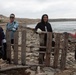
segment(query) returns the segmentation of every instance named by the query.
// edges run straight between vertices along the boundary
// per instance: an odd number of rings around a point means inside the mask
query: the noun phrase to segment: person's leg
[[[40,53],[39,54],[39,64],[43,64],[43,63],[45,59],[44,60],[45,53]],[[40,48],[39,52],[41,51],[42,52],[42,51],[45,52],[45,49],[41,48]]]
[[[39,64],[43,64],[43,63],[45,59],[44,60],[45,53],[39,53]],[[40,46],[46,46],[47,39],[46,41],[47,37],[47,34],[42,36],[45,36],[42,38],[43,40],[44,41],[40,42]],[[41,47],[39,51],[47,52],[46,51],[46,49],[42,48]]]
[[[2,47],[0,47],[0,60],[2,57]]]
[[[11,44],[14,44],[14,39],[11,39]],[[11,47],[14,49],[14,46]]]
[[[11,44],[14,44],[14,39],[11,39]],[[8,63],[10,64],[11,63],[10,59],[7,58]],[[14,46],[11,47],[14,49]]]
[[[7,59],[6,48],[7,47],[5,42],[4,44],[3,42],[3,53],[4,51],[3,56],[3,60],[6,60]]]
[[[44,60],[44,58],[45,54],[41,53],[39,53],[39,64],[43,64]]]

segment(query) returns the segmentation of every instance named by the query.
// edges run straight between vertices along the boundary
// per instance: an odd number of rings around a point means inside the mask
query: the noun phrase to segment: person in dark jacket
[[[48,21],[48,15],[46,14],[45,13],[42,17],[41,22],[38,23],[35,28],[36,32],[39,28],[41,31],[52,32],[53,32],[51,25]],[[43,64],[45,54],[41,53],[39,55],[39,64]],[[45,34],[44,39],[44,46],[46,46],[47,36],[47,34]],[[40,51],[46,51],[46,49],[44,49],[40,48]],[[55,44],[53,41],[52,44],[53,48]],[[52,37],[54,38],[54,34]],[[41,46],[42,46],[42,45],[41,44]]]
[[[7,56],[6,58],[6,41],[4,32],[1,26],[0,29],[0,58],[3,58],[1,59],[6,60]]]

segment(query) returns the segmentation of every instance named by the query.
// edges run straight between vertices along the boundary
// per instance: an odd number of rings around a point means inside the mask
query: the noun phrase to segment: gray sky
[[[12,13],[16,14],[16,17],[29,18],[41,18],[42,14],[46,14],[45,13],[49,15],[49,18],[76,18],[76,0],[0,0],[0,14],[2,14],[6,16],[9,16],[10,13]]]

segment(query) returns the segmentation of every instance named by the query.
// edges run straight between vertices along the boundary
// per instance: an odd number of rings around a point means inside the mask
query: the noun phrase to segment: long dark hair
[[[43,21],[44,16],[47,16],[48,19],[48,15],[46,14],[45,14],[43,15],[42,16],[41,22],[44,23],[44,19]],[[48,21],[47,20],[47,22],[48,22]]]

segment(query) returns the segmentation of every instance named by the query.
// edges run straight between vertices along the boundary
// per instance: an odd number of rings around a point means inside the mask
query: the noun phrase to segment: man
[[[7,30],[11,32],[10,37],[11,35],[11,44],[15,43],[14,42],[14,33],[18,28],[19,24],[15,21],[15,16],[16,15],[12,14],[10,16],[10,22],[8,24],[7,22],[6,29]]]
[[[0,29],[0,58],[3,58],[1,59],[6,60],[7,56],[6,58],[6,41],[4,32],[1,26]]]
[[[48,15],[46,14],[45,13],[42,17],[41,22],[38,23],[35,28],[36,32],[39,28],[41,31],[52,32],[53,32],[51,25],[48,21]],[[43,64],[45,54],[41,53],[39,55],[39,64]],[[44,39],[43,37],[44,42],[44,46],[46,46],[47,36],[47,35],[46,33]],[[46,51],[46,49],[44,49],[40,48],[40,51]],[[52,45],[54,48],[55,43],[53,40]],[[53,35],[53,37],[54,37],[54,36]]]

